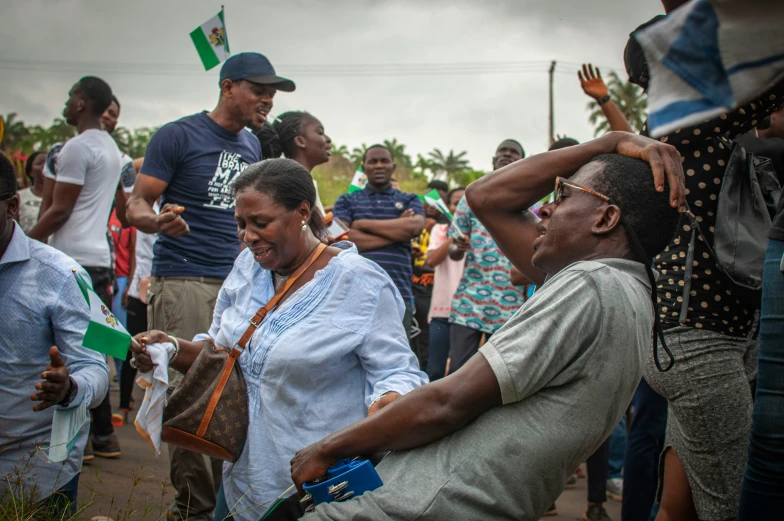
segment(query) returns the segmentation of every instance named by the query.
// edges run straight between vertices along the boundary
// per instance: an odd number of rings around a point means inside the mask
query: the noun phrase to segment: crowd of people
[[[167,394],[176,391],[203,349],[243,347],[237,362],[247,385],[248,430],[242,454],[231,463],[168,443],[169,475],[176,495],[168,519],[257,521],[286,488],[320,478],[339,459],[392,451],[376,468],[385,485],[351,500],[318,505],[307,519],[533,519],[557,513],[556,498],[587,469],[586,521],[609,521],[604,502],[621,500],[623,521],[771,519],[781,512],[784,480],[779,369],[784,331],[784,211],[773,206],[761,291],[749,291],[729,277],[712,249],[726,172],[742,153],[765,159],[784,183],[784,81],[741,108],[657,139],[634,133],[597,70],[586,64],[577,76],[583,92],[597,102],[613,132],[582,144],[568,137],[553,142],[548,152],[528,157],[517,139],[503,139],[495,151],[490,173],[466,187],[432,179],[427,188],[440,194],[441,206],[396,187],[393,152],[379,144],[367,148],[361,162],[367,185],[324,206],[312,170],[330,159],[331,141],[322,122],[308,111],[286,112],[268,123],[277,91],[295,92],[295,82],[279,76],[265,55],[247,52],[230,56],[221,67],[217,107],[166,124],[153,135],[143,158],[123,155],[112,136],[120,116],[120,101],[105,80],[87,75],[70,89],[62,116],[79,134],[49,149],[30,154],[21,173],[0,153],[0,350],[7,360],[0,367],[0,385],[9,402],[0,414],[0,473],[10,485],[0,496],[34,489],[43,508],[75,513],[79,477],[84,461],[123,456],[116,430],[130,421],[136,376],[154,370],[151,344],[171,344]],[[112,407],[106,357],[81,345],[91,313],[74,273],[84,274],[104,304],[135,338],[125,359],[114,359],[120,401]],[[90,410],[62,463],[48,462],[46,450],[55,410]],[[646,59],[632,33],[623,55],[631,82],[648,89]],[[347,231],[334,237],[326,229],[337,222]],[[683,2],[663,2],[668,12]]]

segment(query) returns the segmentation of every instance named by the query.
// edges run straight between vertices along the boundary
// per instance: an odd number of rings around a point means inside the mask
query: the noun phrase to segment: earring
[[[308,229],[307,223],[303,220],[301,221],[302,225],[301,229],[304,231]]]

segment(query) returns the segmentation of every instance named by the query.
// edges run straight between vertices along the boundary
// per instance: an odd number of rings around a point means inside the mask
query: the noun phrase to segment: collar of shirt
[[[5,252],[0,260],[0,265],[10,264],[16,262],[21,262],[31,259],[30,250],[29,239],[18,224],[15,222],[12,238]]]
[[[364,189],[367,195],[370,196],[382,194],[393,195],[396,191],[390,183],[384,190],[376,190],[368,184]]]

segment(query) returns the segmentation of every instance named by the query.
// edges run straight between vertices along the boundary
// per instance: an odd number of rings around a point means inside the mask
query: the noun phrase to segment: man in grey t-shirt
[[[384,486],[350,501],[319,505],[309,519],[372,520],[538,519],[561,492],[570,473],[603,442],[620,420],[641,378],[643,357],[650,355],[654,325],[650,265],[652,257],[669,242],[679,219],[675,208],[685,205],[680,157],[672,146],[628,133],[612,133],[593,142],[542,154],[511,164],[471,185],[466,192],[467,202],[514,265],[541,288],[458,372],[398,399],[377,413],[300,451],[292,461],[292,477],[297,485],[321,476],[338,458],[395,450],[377,468]],[[541,222],[526,209],[549,193],[556,181],[555,201],[541,208]]]

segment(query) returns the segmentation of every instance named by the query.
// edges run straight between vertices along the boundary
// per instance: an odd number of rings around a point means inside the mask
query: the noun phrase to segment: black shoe
[[[588,510],[583,514],[583,521],[612,521],[604,507],[600,504],[594,504],[589,506]]]
[[[101,439],[95,436],[93,436],[92,442],[94,455],[103,458],[116,458],[120,456],[121,452],[118,438],[115,433]]]

